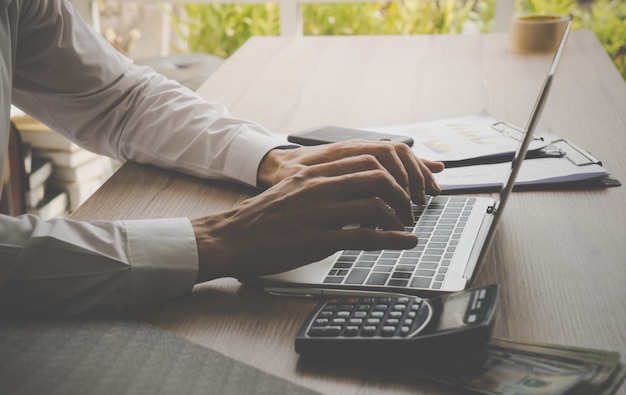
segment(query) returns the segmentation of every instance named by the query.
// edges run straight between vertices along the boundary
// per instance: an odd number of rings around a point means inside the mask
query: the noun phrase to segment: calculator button
[[[337,336],[340,334],[342,327],[338,326],[325,326],[323,327],[312,327],[309,331],[309,335],[312,336]]]
[[[374,336],[375,333],[377,328],[376,326],[364,326],[362,329],[361,334],[364,336]]]
[[[325,333],[324,332],[325,327],[311,327],[309,330],[308,335],[313,336],[321,336]]]
[[[381,335],[384,336],[388,336],[386,337],[392,336],[395,334],[396,328],[395,326],[383,326],[381,330]]]
[[[357,326],[349,325],[351,326],[346,326],[344,333],[345,336],[355,336],[357,335],[360,328],[361,327]]]
[[[341,331],[342,327],[340,326],[327,326],[326,328],[325,326],[326,332],[328,335],[337,336]]]

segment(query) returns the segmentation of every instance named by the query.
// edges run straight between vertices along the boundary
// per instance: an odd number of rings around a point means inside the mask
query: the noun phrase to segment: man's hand
[[[444,167],[443,163],[418,159],[406,144],[400,143],[375,142],[360,140],[352,140],[344,142],[286,150],[276,149],[269,152],[260,164],[258,172],[258,179],[261,185],[271,186],[309,166],[331,162],[343,158],[366,154],[374,156],[378,161],[395,179],[398,184],[409,193],[413,201],[420,204],[425,203],[425,194],[439,194],[440,190],[432,174],[442,171]]]
[[[285,179],[259,195],[244,201],[229,211],[206,217],[192,220],[197,241],[200,264],[198,282],[221,277],[242,277],[276,273],[292,269],[321,259],[339,250],[346,249],[406,249],[417,245],[417,236],[404,232],[404,224],[411,224],[413,220],[409,195],[377,158],[371,155],[361,155],[355,156],[346,154],[346,158],[326,163],[301,166],[301,170],[291,177],[286,176],[292,171],[284,168],[279,170]],[[358,228],[346,227],[351,224],[363,224],[368,226]],[[399,172],[400,163],[393,166]],[[320,150],[318,155],[323,156],[325,150]],[[340,144],[340,148],[348,145]]]

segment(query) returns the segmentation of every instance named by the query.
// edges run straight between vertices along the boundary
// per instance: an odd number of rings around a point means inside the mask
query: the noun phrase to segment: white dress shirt
[[[258,124],[233,118],[222,105],[206,102],[190,90],[155,73],[151,69],[138,67],[115,50],[86,24],[68,2],[63,0],[0,0],[0,178],[4,173],[8,141],[11,102],[26,112],[86,149],[119,159],[151,164],[201,177],[232,180],[255,186],[258,164],[269,150],[285,143],[284,138],[273,135]],[[198,269],[197,249],[191,224],[187,218],[143,220],[80,222],[64,219],[44,221],[30,214],[18,217],[0,216],[0,316],[39,313],[64,316],[98,308],[120,308],[189,293],[194,284]]]

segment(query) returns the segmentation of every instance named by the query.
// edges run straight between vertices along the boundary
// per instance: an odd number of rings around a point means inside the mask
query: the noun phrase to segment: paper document
[[[591,164],[583,166],[577,166],[564,156],[559,158],[537,158],[524,161],[515,183],[516,186],[525,185],[558,184],[593,179],[608,176],[609,172],[601,166],[596,164]],[[434,174],[436,180],[444,192],[451,192],[456,190],[479,189],[500,187],[506,179],[511,169],[511,162],[448,168],[440,173]]]
[[[375,131],[406,135],[414,138],[413,152],[420,158],[444,162],[447,168],[441,173],[435,174],[435,178],[444,192],[493,189],[501,187],[511,172],[511,161],[517,149],[523,133],[520,129],[497,120],[485,111],[480,114],[448,119],[400,125],[368,128]],[[535,135],[516,181],[515,186],[534,185],[561,184],[607,177],[610,173],[602,167],[601,163],[579,147],[551,132],[547,131]]]
[[[494,156],[511,155],[516,151],[522,133],[514,127],[498,121],[486,112],[480,114],[456,118],[391,126],[367,128],[368,129],[382,132],[406,134],[414,139],[412,150],[418,157],[435,161],[448,162],[486,159]],[[529,151],[539,150],[547,146],[547,142],[538,138],[530,144]]]

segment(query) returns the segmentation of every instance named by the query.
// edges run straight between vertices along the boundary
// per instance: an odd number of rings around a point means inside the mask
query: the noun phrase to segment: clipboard
[[[485,111],[475,115],[408,124],[373,128],[369,128],[377,131],[401,133],[413,137],[415,142],[412,151],[419,157],[444,163],[446,168],[443,173],[434,174],[437,181],[445,193],[468,192],[481,191],[500,188],[505,176],[500,174],[510,170],[510,164],[517,146],[524,133],[523,129],[493,117]],[[548,130],[534,136],[532,144],[525,157],[527,165],[523,166],[516,187],[550,189],[576,185],[581,188],[612,187],[622,185],[618,180],[611,178],[610,172],[602,166],[602,161],[571,141]]]
[[[560,138],[550,142],[549,146],[561,152],[563,157],[564,156],[574,164],[577,166],[584,166],[588,165],[595,164],[602,166],[602,162],[594,157],[589,153],[567,139]]]
[[[567,139],[558,137],[550,134],[545,136],[534,136],[533,140],[545,141],[548,136],[552,137],[544,148],[527,153],[526,159],[552,157],[564,157],[577,166],[582,166],[594,164],[602,166],[602,162],[596,158],[587,151]],[[492,123],[492,128],[517,140],[520,140],[524,133],[520,128],[503,121]]]

